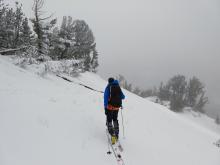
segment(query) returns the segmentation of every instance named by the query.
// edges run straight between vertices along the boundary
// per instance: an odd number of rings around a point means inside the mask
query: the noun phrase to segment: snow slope
[[[204,114],[191,110],[191,108],[188,108],[183,111],[185,112],[180,114],[181,116],[186,118],[186,120],[189,120],[196,123],[196,124],[202,126],[200,127],[206,128],[211,131],[216,132],[218,134],[220,134],[220,125],[216,124],[214,119],[209,117],[205,114]]]
[[[106,155],[108,149],[105,131],[105,117],[103,109],[103,94],[99,93],[49,74],[44,77],[41,77],[29,71],[20,68],[10,63],[7,58],[0,56],[0,161],[0,165],[86,165],[90,164],[103,165],[116,165],[117,163],[112,155]],[[220,135],[205,128],[199,127],[195,124],[161,106],[123,90],[126,96],[123,110],[125,130],[125,137],[123,140],[122,127],[120,127],[121,142],[124,148],[123,156],[126,165],[188,165],[220,165],[220,149],[213,145],[213,142],[220,138]],[[98,90],[104,90],[106,82],[97,75],[90,73],[86,73],[77,78],[70,78],[74,81],[88,85]]]
[[[218,134],[220,134],[220,125],[216,124],[214,119],[212,118],[211,118],[205,114],[201,114],[203,113],[193,111],[191,107],[186,107],[183,109],[183,113],[178,113],[182,118],[183,116],[186,120],[190,120],[191,123],[195,123],[198,127],[199,125],[204,128],[201,129],[207,128],[209,131],[216,132]],[[162,101],[162,104],[161,101],[157,101],[160,102],[157,104],[160,104],[170,109],[170,102],[168,101]],[[155,103],[157,103],[156,99],[159,99],[156,97],[148,97],[144,99],[146,99]]]

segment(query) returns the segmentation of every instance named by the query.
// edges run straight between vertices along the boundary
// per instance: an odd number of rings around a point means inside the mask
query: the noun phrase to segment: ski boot
[[[116,144],[116,143],[118,140],[117,136],[113,135],[112,134],[111,139],[112,145]]]

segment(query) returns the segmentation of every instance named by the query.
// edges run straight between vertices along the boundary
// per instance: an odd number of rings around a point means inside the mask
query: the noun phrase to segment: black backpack
[[[113,106],[114,107],[121,107],[122,103],[121,94],[122,92],[120,86],[118,85],[112,84],[114,85],[110,85],[109,89],[110,91],[109,104]]]

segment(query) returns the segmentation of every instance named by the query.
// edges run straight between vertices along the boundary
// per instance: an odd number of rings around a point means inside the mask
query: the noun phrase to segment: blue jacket
[[[104,107],[107,108],[108,102],[110,95],[110,85],[114,84],[115,85],[119,85],[119,84],[118,80],[114,80],[114,82],[113,83],[109,83],[105,89],[104,96]],[[121,99],[125,99],[125,94],[124,96],[123,92],[121,92]]]

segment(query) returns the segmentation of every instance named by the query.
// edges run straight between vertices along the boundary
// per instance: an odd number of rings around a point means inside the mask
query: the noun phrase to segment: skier
[[[109,78],[107,87],[105,88],[104,97],[104,102],[105,112],[107,119],[106,123],[110,136],[111,134],[112,139],[112,143],[115,143],[117,140],[119,136],[119,129],[118,116],[118,112],[119,110],[122,106],[122,99],[126,98],[125,97],[121,89],[117,80],[114,80],[114,78]]]

